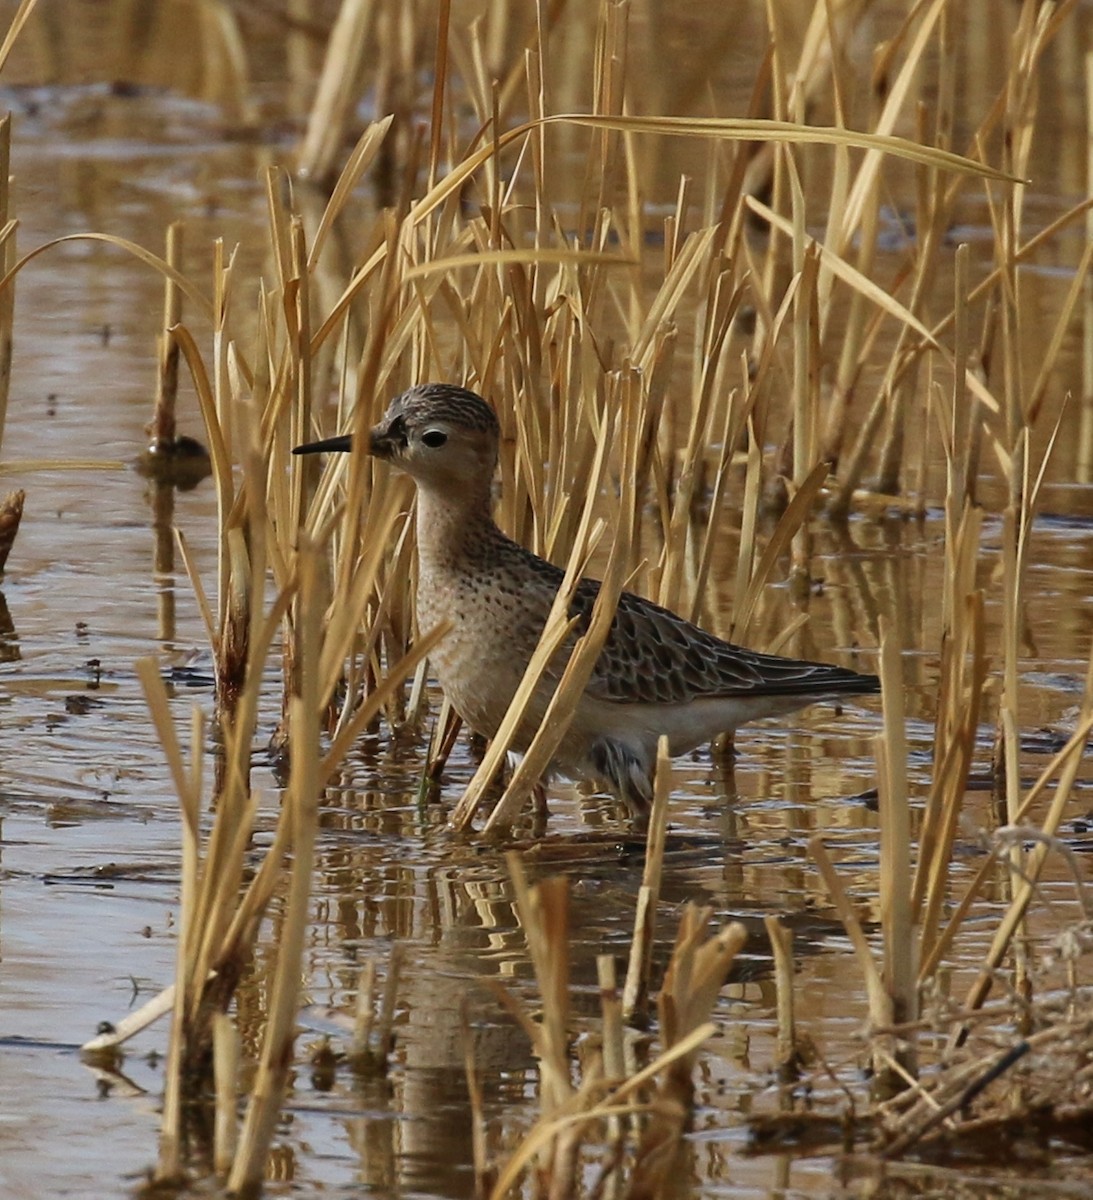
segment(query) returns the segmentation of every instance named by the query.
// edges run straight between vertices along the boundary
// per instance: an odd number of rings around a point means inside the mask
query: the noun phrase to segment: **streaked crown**
[[[482,397],[466,388],[445,383],[426,383],[413,386],[392,401],[387,410],[384,420],[389,423],[399,420],[408,427],[415,427],[433,421],[442,421],[452,426],[475,432],[491,434],[495,438],[500,438],[500,426],[492,407]]]

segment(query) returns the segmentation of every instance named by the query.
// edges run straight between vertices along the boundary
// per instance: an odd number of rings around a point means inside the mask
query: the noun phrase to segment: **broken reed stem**
[[[391,947],[376,1033],[376,1055],[385,1068],[394,1042],[394,1026],[403,954],[402,944],[394,943]]]
[[[215,1084],[214,1169],[219,1176],[224,1177],[230,1169],[235,1156],[238,1142],[238,1123],[236,1107],[240,1052],[240,1038],[233,1019],[226,1013],[217,1011],[212,1020],[213,1054]]]
[[[620,1083],[626,1076],[623,1005],[618,985],[617,965],[613,955],[598,955],[596,961],[602,1024],[601,1032],[602,1044],[602,1069],[607,1085]],[[621,1119],[613,1115],[608,1119],[606,1135],[608,1143],[617,1143],[623,1134]]]
[[[402,946],[394,942],[391,950],[378,1013],[375,1007],[376,968],[370,959],[360,972],[353,1035],[348,1056],[351,1066],[361,1075],[385,1074],[388,1067],[388,1060],[394,1041],[393,1029],[402,959]]]
[[[635,913],[635,922],[622,1001],[622,1014],[625,1021],[631,1021],[644,1010],[647,999],[656,923],[656,909],[659,899],[666,836],[668,803],[671,786],[671,762],[667,737],[660,736],[658,744],[654,781],[654,793],[647,834],[646,855]]]
[[[183,313],[183,293],[176,280],[169,274],[164,274],[163,331],[158,339],[157,386],[151,433],[151,447],[153,451],[169,450],[175,443],[177,435],[176,412],[179,372],[180,347],[178,341],[171,336],[171,331],[181,322]],[[176,221],[170,224],[167,231],[165,261],[172,270],[181,274],[184,238],[184,222]]]
[[[561,1014],[568,1011],[568,947],[565,906],[566,880],[554,877],[529,890],[518,855],[507,855],[521,921],[541,991],[543,1019],[534,1022],[518,1000],[501,987],[498,994],[528,1034],[541,1061],[542,1115],[495,1176],[490,1200],[505,1198],[534,1158],[539,1164],[537,1183],[543,1195],[565,1197],[582,1195],[577,1169],[585,1131],[607,1124],[613,1153],[621,1154],[622,1119],[642,1112],[650,1117],[636,1151],[628,1196],[659,1196],[692,1107],[692,1074],[699,1050],[716,1029],[709,1019],[735,957],[747,937],[743,926],[733,922],[707,937],[711,910],[688,905],[683,915],[658,1005],[661,1019],[661,1051],[654,1061],[627,1077],[623,1068],[622,1025],[613,959],[601,955],[597,963],[604,1011],[603,1076],[594,1058],[586,1066],[578,1087],[571,1085]],[[631,1098],[655,1083],[655,1092],[648,1104],[636,1104]],[[470,1042],[464,1022],[464,1047]],[[475,1074],[471,1062],[467,1078]]]
[[[981,437],[979,400],[969,395],[966,383],[969,355],[969,307],[968,303],[970,256],[970,246],[962,242],[956,249],[954,257],[954,299],[953,322],[954,359],[951,417],[951,451],[947,456],[947,493],[954,511],[961,511],[965,503],[974,504],[978,480],[979,441]]]
[[[618,988],[617,965],[613,955],[599,955],[596,960],[602,1019],[603,1060],[604,1074],[608,1080],[622,1080],[626,1074],[623,1034],[623,1007]]]
[[[519,856],[511,851],[505,857],[515,892],[517,910],[540,991],[543,1017],[537,1023],[521,1013],[522,1024],[529,1034],[540,1063],[540,1118],[536,1128],[542,1130],[575,1106],[581,1107],[585,1087],[576,1092],[570,1078],[568,1031],[570,1008],[569,982],[570,966],[568,931],[568,879],[552,876],[529,888]],[[566,1196],[575,1194],[578,1158],[585,1121],[566,1126],[542,1144],[538,1152],[539,1168],[553,1195]],[[500,1182],[493,1195],[499,1195]]]
[[[948,1120],[955,1113],[968,1107],[985,1088],[1028,1053],[1031,1047],[1026,1040],[1000,1053],[984,1071],[978,1062],[973,1068],[974,1078],[940,1106],[928,1092],[923,1094],[931,1103],[931,1107],[924,1119],[914,1122],[909,1118],[903,1122],[904,1132],[894,1139],[876,1147],[885,1159],[895,1158],[904,1154],[931,1131]]]
[[[359,973],[357,999],[355,1011],[354,1029],[349,1056],[352,1063],[367,1061],[371,1053],[371,1033],[374,1021],[374,996],[376,976],[375,962],[369,958]]]
[[[975,748],[979,712],[987,669],[983,593],[975,587],[982,511],[962,501],[963,514],[955,534],[946,547],[946,570],[942,602],[943,633],[939,700],[935,723],[935,751],[932,779],[920,830],[918,856],[912,889],[912,919],[921,930],[919,955],[923,965],[936,962],[934,951],[941,933],[942,914],[948,899],[952,853]],[[955,519],[947,508],[947,527]]]

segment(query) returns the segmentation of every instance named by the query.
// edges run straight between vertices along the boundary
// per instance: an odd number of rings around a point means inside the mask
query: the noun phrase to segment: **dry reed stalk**
[[[599,955],[596,960],[601,1006],[602,1024],[603,1066],[606,1080],[620,1081],[626,1076],[623,1009],[622,1000],[618,987],[617,964],[613,955]]]
[[[898,495],[904,487],[905,436],[910,419],[908,410],[921,389],[922,356],[911,349],[916,341],[905,325],[900,332],[892,360],[899,365],[887,390],[887,411],[885,415],[885,436],[879,448],[876,490],[885,494]],[[924,183],[920,191],[929,193],[920,203],[922,210],[916,227],[920,232],[920,247],[910,279],[911,293],[907,308],[918,317],[924,316],[929,297],[933,293],[940,262],[939,248],[944,245],[950,221],[949,210],[943,206],[944,195],[937,173],[923,171]]]
[[[1087,276],[1084,292],[1082,311],[1082,387],[1080,399],[1078,445],[1076,458],[1078,482],[1088,483],[1093,476],[1093,284]],[[1086,53],[1084,61],[1085,109],[1087,135],[1085,167],[1088,193],[1093,197],[1093,53]],[[1088,244],[1093,244],[1093,206],[1085,212],[1085,236]]]
[[[808,243],[805,226],[806,218],[803,190],[791,156],[786,155],[793,205],[793,267],[798,284],[793,297],[793,373],[791,425],[792,431],[792,482],[795,491],[799,491],[813,469],[817,456],[817,422],[819,409],[819,361],[817,296],[816,292],[820,259],[817,245]],[[807,521],[802,521],[794,535],[791,546],[791,580],[797,595],[806,593],[810,583],[811,535]]]
[[[103,1055],[108,1057],[124,1043],[160,1018],[173,1010],[176,993],[175,985],[170,985],[144,1004],[111,1026],[108,1032],[100,1033],[80,1046],[81,1054],[93,1058]]]
[[[823,434],[823,452],[826,459],[837,465],[845,443],[847,418],[851,400],[869,351],[865,336],[867,307],[862,292],[853,291],[850,296],[834,383]],[[879,186],[875,184],[866,190],[862,207],[859,243],[854,267],[862,276],[872,277],[875,261],[880,203]],[[878,118],[876,110],[880,79],[887,83],[886,75],[877,61],[883,53],[879,48],[874,53],[874,65],[870,91],[872,106],[870,125],[875,128]],[[833,244],[837,231],[831,227],[840,209],[832,203],[824,244]],[[820,287],[827,290],[824,272],[821,276]]]
[[[37,0],[21,0],[10,20],[2,42],[0,42],[0,72],[1,72],[19,35],[37,4]]]
[[[437,11],[437,31],[431,113],[430,120],[430,143],[428,173],[428,186],[432,187],[437,179],[440,160],[444,127],[444,98],[447,87],[449,63],[448,44],[451,14],[451,0],[439,0]]]
[[[671,763],[667,738],[663,736],[658,740],[652,804],[649,820],[643,874],[635,911],[635,921],[622,1000],[622,1016],[630,1022],[643,1013],[647,1000],[656,925],[656,910],[659,900],[667,826],[668,803],[671,786]]]
[[[827,464],[821,463],[815,467],[797,490],[779,520],[774,532],[764,548],[759,560],[752,573],[745,592],[734,607],[733,637],[746,641],[746,632],[756,612],[763,590],[769,582],[776,564],[791,542],[795,534],[810,514],[827,478],[829,471]]]
[[[764,916],[764,926],[770,942],[774,973],[777,1021],[776,1068],[780,1079],[789,1083],[798,1077],[800,1061],[796,1025],[793,986],[794,973],[793,954],[793,931],[785,926],[777,915]]]
[[[189,944],[193,934],[198,886],[201,763],[203,755],[204,727],[199,711],[194,710],[191,728],[191,770],[187,773],[168,709],[165,690],[155,665],[149,659],[137,662],[137,669],[160,741],[166,755],[180,805],[182,844],[178,939],[176,949],[176,983],[174,987],[172,1035],[169,1044],[157,1174],[159,1178],[177,1179],[181,1171],[182,1094],[183,1088],[185,1041],[182,1031],[187,1018],[187,1004],[193,977],[189,975]]]
[[[359,1075],[384,1075],[388,1069],[390,1053],[394,1043],[393,1027],[402,961],[401,947],[396,944],[392,946],[378,1011],[375,1005],[376,966],[370,959],[360,973],[353,1036],[347,1057],[354,1071]]]
[[[901,651],[891,630],[882,619],[880,667],[883,701],[884,733],[873,740],[878,768],[880,844],[880,917],[883,941],[884,981],[890,999],[893,1022],[899,1025],[916,1020],[918,1008],[917,977],[917,932],[913,924],[911,862],[912,858],[910,819],[906,777],[907,763],[905,689],[901,666]],[[914,1043],[907,1043],[894,1049],[896,1063],[914,1076],[917,1060]],[[897,1090],[903,1083],[897,1072],[887,1070],[880,1090]]]
[[[152,452],[169,453],[176,440],[177,433],[176,418],[179,360],[179,344],[169,333],[182,319],[182,293],[172,274],[164,276],[163,332],[158,339],[158,363],[156,396],[151,431]],[[184,236],[184,224],[176,220],[168,228],[166,241],[165,260],[175,274],[181,274]]]
[[[618,1083],[625,1079],[627,1072],[626,1046],[624,1039],[624,1021],[622,996],[619,989],[616,959],[611,955],[598,955],[596,960],[597,976],[600,997],[601,1025],[601,1055],[604,1080],[608,1086]],[[623,1120],[618,1116],[613,1115],[607,1119],[605,1132],[607,1144],[621,1148],[624,1132]]]
[[[955,439],[968,428],[957,414],[968,402],[964,393],[953,392],[951,414],[939,413],[938,427],[947,465],[945,564],[941,601],[942,641],[939,696],[935,725],[933,777],[920,832],[918,856],[911,893],[912,921],[921,929],[919,978],[924,979],[940,934],[941,913],[948,896],[951,851],[963,802],[965,787],[973,756],[986,668],[983,613],[984,599],[977,580],[982,512],[968,500],[967,479],[960,465],[966,447]],[[959,281],[956,307],[961,306]]]
[[[227,1175],[236,1154],[239,1130],[236,1109],[240,1047],[239,1035],[233,1020],[224,1012],[218,1012],[213,1015],[212,1028],[216,1103],[213,1146],[213,1161],[215,1173],[222,1177]]]
[[[7,112],[0,120],[0,228],[3,232],[0,238],[0,271],[5,278],[15,265],[17,248],[15,225],[13,221],[10,171],[11,167],[11,115]],[[10,388],[13,345],[13,330],[15,299],[15,288],[14,281],[0,287],[0,448],[3,444]],[[4,50],[0,47],[0,70],[4,59]]]
[[[1020,714],[1018,706],[1022,631],[1025,605],[1025,589],[1031,528],[1046,472],[1061,425],[1061,413],[1047,445],[1036,479],[1029,479],[1028,425],[1023,427],[1018,439],[1020,448],[1015,457],[1023,464],[1025,473],[1018,491],[1021,512],[1015,512],[1012,503],[1004,510],[1002,532],[1003,688],[999,708],[998,742],[1001,761],[995,768],[1004,793],[1006,822],[1015,826],[1022,806],[1019,755]],[[1015,890],[1025,877],[1022,849],[1018,843],[1010,846],[1011,880]],[[1023,989],[1028,983],[1021,938],[1015,942],[1017,985]]]
[[[709,591],[708,584],[714,561],[714,549],[719,528],[718,522],[712,519],[707,522],[698,555],[689,610],[685,610],[692,621],[699,623],[709,623],[705,616]],[[729,481],[729,472],[733,459],[733,445],[728,435],[728,422],[733,417],[735,394],[730,392],[729,400],[725,407],[725,422],[720,431],[719,441],[720,447],[711,485],[709,506],[711,514],[722,513],[726,507],[725,499]],[[758,497],[754,497],[756,504],[744,519],[750,526],[753,537]],[[746,567],[750,568],[753,559],[749,550]],[[741,545],[745,544],[742,529]],[[749,472],[751,467],[751,460],[749,456]]]
[[[297,156],[297,171],[303,177],[324,185],[336,177],[336,161],[341,149],[357,95],[365,44],[374,19],[376,6],[372,0],[342,0],[331,30],[314,100],[309,113],[307,128]]]
[[[280,236],[286,250],[287,277],[283,281],[286,359],[291,373],[284,390],[289,406],[291,437],[302,440],[312,423],[312,400],[313,366],[311,355],[311,291],[308,258],[302,219],[294,213]],[[282,727],[275,739],[283,748],[285,740],[291,740],[291,709],[293,698],[300,693],[299,673],[302,667],[297,658],[299,643],[294,630],[307,617],[302,613],[303,595],[297,590],[286,614],[282,650]],[[292,473],[289,485],[288,513],[289,529],[302,529],[308,516],[308,477],[310,468],[305,463]],[[308,600],[322,607],[328,596],[315,593]]]
[[[371,1032],[375,1016],[374,999],[376,972],[375,964],[372,959],[368,959],[359,974],[353,1034],[349,1052],[350,1062],[366,1061],[371,1052]]]
[[[954,289],[953,328],[954,370],[951,400],[950,441],[951,451],[947,456],[947,495],[956,506],[975,502],[978,475],[979,445],[981,438],[980,413],[977,403],[968,396],[966,385],[969,356],[969,319],[968,302],[970,253],[968,243],[961,243],[954,254]],[[961,453],[961,447],[967,447],[967,453]]]
[[[213,650],[216,669],[218,718],[225,727],[235,722],[249,657],[253,607],[262,603],[251,583],[265,574],[264,485],[258,493],[260,465],[254,426],[246,431],[248,446],[239,459],[250,468],[250,487],[236,491],[233,446],[241,435],[233,431],[234,418],[227,362],[229,339],[226,325],[231,291],[231,262],[225,263],[218,245],[214,269],[214,363],[211,378],[190,331],[182,324],[174,325],[172,335],[188,364],[205,424],[218,507],[219,537],[217,563],[217,608],[213,638]]]
[[[395,1042],[394,1025],[402,961],[402,946],[396,942],[391,948],[381,1001],[380,1011],[376,1028],[376,1054],[385,1069]]]

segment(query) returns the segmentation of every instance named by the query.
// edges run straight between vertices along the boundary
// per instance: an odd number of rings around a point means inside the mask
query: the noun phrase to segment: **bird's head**
[[[382,419],[369,431],[368,452],[407,472],[422,486],[430,487],[475,489],[488,488],[496,467],[500,434],[499,422],[490,405],[477,394],[461,387],[440,383],[429,383],[414,386],[391,401]],[[350,451],[353,439],[346,435],[298,447],[293,452]]]

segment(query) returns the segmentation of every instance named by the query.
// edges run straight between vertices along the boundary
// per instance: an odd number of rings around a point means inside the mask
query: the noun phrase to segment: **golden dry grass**
[[[502,523],[515,537],[576,573],[595,563],[605,575],[593,627],[577,647],[537,741],[484,825],[492,831],[507,824],[552,754],[570,698],[583,687],[623,583],[706,622],[714,553],[740,518],[731,636],[751,642],[765,586],[787,568],[800,587],[811,578],[810,519],[945,504],[948,559],[934,777],[913,857],[907,813],[898,613],[886,623],[881,652],[885,715],[877,752],[881,799],[882,956],[877,957],[822,843],[813,854],[852,940],[871,1001],[875,1058],[894,1086],[920,1068],[912,1036],[923,993],[952,953],[986,876],[1004,860],[1014,898],[965,1006],[949,1019],[955,1041],[983,1002],[1033,898],[1093,723],[1093,687],[1087,684],[1072,740],[1029,790],[1017,775],[1019,624],[1028,568],[1028,536],[1053,435],[1045,431],[1055,363],[1085,293],[1093,249],[1083,253],[1034,379],[1021,370],[1021,268],[1091,209],[1079,203],[1046,230],[1028,231],[1023,208],[1045,55],[1076,6],[1021,4],[1002,90],[983,112],[961,114],[972,135],[953,152],[957,13],[945,0],[922,0],[878,56],[866,127],[850,129],[844,105],[853,81],[844,49],[864,6],[819,4],[795,47],[776,4],[767,5],[770,41],[755,54],[773,117],[765,120],[641,113],[645,81],[628,72],[628,8],[606,4],[597,16],[587,112],[554,111],[566,64],[549,53],[565,5],[536,6],[537,19],[513,34],[505,5],[489,5],[484,23],[456,30],[440,4],[426,140],[413,133],[414,106],[393,75],[375,82],[395,111],[364,130],[339,173],[332,166],[363,62],[363,31],[370,20],[388,61],[416,70],[428,59],[405,5],[343,5],[298,165],[311,177],[336,179],[325,203],[277,169],[269,171],[268,273],[256,295],[239,282],[236,254],[220,244],[211,281],[187,279],[173,258],[94,232],[157,270],[187,302],[188,320],[171,318],[162,371],[175,348],[188,367],[205,425],[219,510],[216,580],[202,580],[180,541],[217,663],[216,784],[205,786],[206,720],[194,715],[187,761],[154,663],[139,668],[183,811],[183,877],[175,1009],[160,1175],[179,1173],[185,1068],[203,1064],[274,887],[286,887],[288,912],[258,1084],[237,1150],[221,1159],[233,1187],[254,1189],[269,1141],[290,1054],[318,797],[358,732],[382,711],[391,724],[420,718],[431,631],[414,629],[408,483],[376,472],[360,451],[322,468],[288,457],[292,445],[335,430],[364,429],[406,384],[438,377],[467,383],[494,399],[504,434]],[[563,900],[556,885],[535,895],[520,884],[522,916],[546,1005],[541,1024],[522,1018],[543,1058],[543,1124],[497,1177],[500,1195],[534,1157],[563,1188],[574,1178],[579,1132],[602,1117],[628,1114],[646,1071],[595,1102],[570,1084]],[[955,896],[948,871],[993,652],[1002,661],[998,772],[1009,826],[1025,825],[1052,786],[1031,851],[1005,836],[968,890]],[[662,995],[661,1030],[677,1061],[668,1108],[653,1116],[678,1128],[681,1095],[728,950],[721,941],[712,966],[691,915]],[[265,663],[280,655],[290,779],[274,843],[244,886],[243,866],[258,801],[248,776]],[[977,496],[987,472],[1005,482],[1004,634],[999,647],[985,646]],[[916,233],[895,270],[875,253],[879,215],[894,162],[914,180]],[[704,150],[702,181],[680,178],[674,205],[654,218],[644,198],[650,168],[664,137],[693,139]],[[469,828],[543,661],[566,629],[564,591],[512,712],[452,819]],[[961,200],[984,195],[994,232],[991,269],[973,284],[967,252],[945,242]],[[332,235],[363,179],[381,178],[390,203],[354,230],[354,261],[338,261]],[[14,225],[1,205],[0,361],[15,278],[55,242],[14,260]],[[635,1007],[647,977],[646,933],[640,932],[627,1004]],[[943,447],[945,479],[930,477],[926,437]],[[766,538],[755,513],[764,497],[781,511]],[[0,62],[32,6],[23,3],[0,50]],[[205,832],[199,814],[211,791],[217,818]],[[835,115],[822,128],[807,118],[821,102]],[[940,299],[938,281],[952,270],[953,294]],[[699,994],[671,990],[689,974]]]

